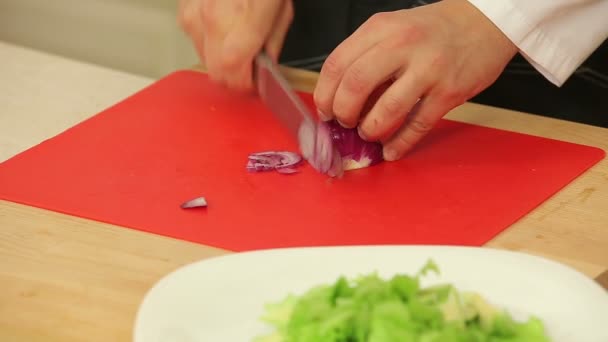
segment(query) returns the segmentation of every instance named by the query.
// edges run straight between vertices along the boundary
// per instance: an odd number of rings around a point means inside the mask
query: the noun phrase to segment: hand
[[[435,124],[438,120],[455,107],[462,104],[493,83],[518,49],[480,12],[465,0],[444,0],[437,3],[407,10],[377,14],[372,17],[330,54],[323,66],[313,95],[321,118],[325,120],[335,119],[347,128],[357,126],[362,139],[382,142],[385,160],[398,160],[419,141]],[[368,98],[376,89],[386,89],[372,106],[370,112],[362,112]]]
[[[211,79],[221,83],[234,90],[241,91],[249,91],[254,88],[252,67],[255,56],[264,49],[276,62],[293,18],[293,5],[291,0],[180,0],[179,13],[179,21],[183,29],[190,37],[202,62],[206,67]]]

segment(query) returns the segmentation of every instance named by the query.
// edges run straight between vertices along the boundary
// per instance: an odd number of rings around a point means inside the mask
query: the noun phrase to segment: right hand
[[[182,28],[190,37],[202,62],[206,67],[209,75],[212,80],[223,84],[232,90],[243,91],[251,91],[255,88],[253,80],[253,61],[258,53],[265,50],[272,59],[277,61],[287,33],[293,19],[293,5],[291,0],[180,0],[179,13],[179,21]]]

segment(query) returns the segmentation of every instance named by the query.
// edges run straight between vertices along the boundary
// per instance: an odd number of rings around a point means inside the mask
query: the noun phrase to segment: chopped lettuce
[[[275,328],[271,335],[258,337],[255,342],[463,342],[550,342],[542,322],[535,316],[524,322],[516,321],[505,311],[492,306],[478,294],[459,291],[449,283],[422,288],[420,278],[430,272],[440,273],[435,262],[430,261],[414,276],[399,274],[384,280],[375,272],[350,280],[342,276],[332,284],[316,286],[300,296],[290,295],[280,302],[268,304],[262,320]]]

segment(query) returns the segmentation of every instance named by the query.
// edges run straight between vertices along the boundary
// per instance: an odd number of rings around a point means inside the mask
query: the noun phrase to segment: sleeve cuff
[[[518,48],[520,53],[535,69],[556,86],[562,86],[584,60],[579,56],[573,55],[571,45],[557,37],[552,36],[539,25],[546,13],[526,13],[519,8],[510,0],[497,1],[493,0],[467,0],[494,23]]]

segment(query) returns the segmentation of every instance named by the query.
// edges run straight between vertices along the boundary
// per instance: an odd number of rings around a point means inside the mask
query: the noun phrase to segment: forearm
[[[608,1],[603,0],[467,0],[482,12],[518,47],[520,53],[541,73],[550,81],[560,87],[570,76],[608,36]]]

